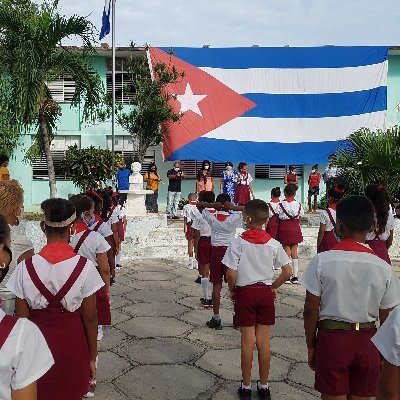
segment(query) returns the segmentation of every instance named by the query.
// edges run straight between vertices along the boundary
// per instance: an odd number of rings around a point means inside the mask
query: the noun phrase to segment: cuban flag
[[[168,91],[176,96],[173,105],[175,111],[184,113],[181,120],[169,127],[169,132],[163,143],[164,160],[188,159],[218,161],[245,161],[252,164],[309,164],[326,162],[328,156],[346,144],[346,137],[363,126],[372,130],[385,129],[387,102],[388,47],[341,47],[327,46],[311,48],[174,48],[171,56],[168,49],[151,48],[149,54],[152,65],[163,62],[185,72],[183,80],[168,87]]]
[[[101,40],[107,35],[110,33],[110,29],[111,25],[110,22],[111,4],[111,0],[105,0],[105,2],[102,17],[102,25],[99,37],[99,40]],[[108,2],[108,7],[107,5]]]

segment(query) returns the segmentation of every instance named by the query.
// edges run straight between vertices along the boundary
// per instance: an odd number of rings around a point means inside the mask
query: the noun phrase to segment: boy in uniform
[[[303,276],[302,283],[307,291],[304,309],[304,323],[308,352],[308,362],[311,369],[315,371],[315,389],[321,393],[324,400],[360,399],[369,399],[375,395],[380,371],[380,360],[378,351],[371,342],[371,338],[376,332],[376,324],[379,319],[382,324],[392,308],[400,303],[400,283],[391,266],[380,258],[364,243],[368,232],[375,227],[373,204],[365,196],[348,196],[338,203],[336,211],[337,220],[336,229],[342,240],[329,251],[318,254],[312,259]]]
[[[197,197],[196,193],[190,193],[188,197],[188,203],[183,207],[182,214],[184,217],[184,231],[185,237],[188,242],[188,255],[189,259],[188,264],[188,269],[192,269],[196,268],[194,254],[194,241],[192,224],[194,219],[196,215],[199,215],[199,212],[196,206],[197,202]]]
[[[251,399],[251,373],[254,347],[257,346],[258,354],[260,380],[257,384],[257,391],[261,399],[270,400],[270,392],[268,384],[271,357],[270,350],[270,326],[275,324],[275,307],[276,289],[286,282],[292,274],[289,258],[281,244],[270,236],[263,228],[268,221],[269,213],[268,204],[261,200],[251,200],[244,206],[243,217],[247,230],[238,237],[231,239],[230,243],[222,262],[227,268],[227,276],[231,298],[235,306],[235,321],[240,328],[241,336],[241,354],[242,382],[238,392],[240,399]],[[280,275],[275,279],[275,269],[281,269]]]

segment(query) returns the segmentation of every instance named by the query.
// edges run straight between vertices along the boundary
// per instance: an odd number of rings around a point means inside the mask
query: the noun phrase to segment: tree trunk
[[[53,160],[51,154],[48,127],[46,119],[42,114],[38,117],[40,122],[39,127],[43,142],[46,160],[48,171],[49,182],[50,194],[50,198],[57,198],[57,192],[56,179],[54,165]]]

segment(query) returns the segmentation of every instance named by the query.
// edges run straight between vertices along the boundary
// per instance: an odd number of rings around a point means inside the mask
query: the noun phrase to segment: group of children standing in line
[[[344,188],[339,185],[328,190],[328,208],[320,213],[320,227],[317,239],[317,256],[312,259],[301,281],[306,290],[304,321],[310,367],[315,371],[315,387],[325,400],[368,399],[377,394],[377,399],[400,400],[400,394],[400,288],[400,283],[391,266],[388,251],[393,239],[394,220],[385,188],[380,185],[367,185],[364,196],[344,196]],[[270,328],[275,322],[276,289],[285,283],[299,284],[298,244],[303,241],[300,224],[304,211],[302,205],[295,199],[297,185],[289,182],[284,189],[284,197],[282,201],[280,187],[271,190],[271,201],[251,200],[243,206],[236,206],[227,195],[222,194],[216,197],[212,191],[205,191],[189,195],[189,204],[183,209],[185,233],[189,244],[189,270],[198,267],[199,275],[196,282],[201,284],[203,296],[200,300],[204,308],[213,308],[213,317],[205,324],[210,328],[222,330],[220,312],[222,283],[227,281],[231,298],[234,303],[234,326],[240,327],[242,381],[237,393],[241,399],[249,399],[251,395],[251,373],[254,347],[258,349],[259,377],[257,391],[260,398],[270,399],[269,383],[270,351],[269,338]],[[382,325],[393,307],[397,307],[377,334],[377,324]],[[384,368],[380,371],[379,351],[385,359]],[[237,237],[236,231],[242,227],[246,229]],[[276,278],[275,270],[281,270]],[[212,286],[212,296],[210,296],[210,282]]]
[[[101,191],[72,196],[69,200],[51,199],[44,201],[41,206],[44,216],[41,226],[48,242],[39,253],[20,262],[12,273],[6,285],[16,297],[15,304],[15,316],[7,315],[0,309],[0,398],[7,400],[44,400],[49,399],[80,400],[84,397],[93,397],[96,385],[97,343],[103,336],[102,325],[111,325],[110,287],[115,281],[115,267],[120,268],[121,246],[126,229],[126,211],[110,188]],[[0,215],[0,282],[5,277],[11,260],[9,227]],[[8,260],[3,260],[8,254]]]

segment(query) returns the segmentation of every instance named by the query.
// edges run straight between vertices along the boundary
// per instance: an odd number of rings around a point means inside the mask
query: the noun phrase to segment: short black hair
[[[269,215],[269,209],[268,205],[265,201],[258,199],[253,199],[255,200],[251,200],[245,205],[244,210],[245,215],[251,217],[253,222],[260,224],[261,224],[265,223],[268,219]]]
[[[81,214],[91,210],[91,209],[94,205],[94,203],[92,199],[88,196],[86,195],[81,194],[77,195],[71,196],[69,200],[73,203],[76,209],[77,216],[77,220],[79,218]]]
[[[202,202],[209,203],[214,203],[215,201],[215,193],[211,191],[202,191],[200,194],[202,195],[201,200]]]
[[[231,202],[231,198],[228,194],[222,193],[218,195],[216,199],[216,202],[222,203],[223,204],[227,202]]]
[[[198,198],[197,197],[196,193],[189,193],[188,198],[188,200],[194,199]]]
[[[71,217],[76,211],[76,209],[74,205],[71,201],[60,198],[53,198],[45,200],[41,204],[41,208],[43,211],[45,218],[45,220],[53,222],[61,222],[65,221]],[[57,234],[62,234],[69,226],[57,228],[46,225],[46,231],[50,233]]]
[[[337,219],[351,232],[368,232],[374,222],[374,208],[372,202],[367,197],[360,195],[353,195],[342,198],[337,204],[336,213]]]
[[[1,166],[4,162],[8,162],[9,161],[9,157],[7,155],[3,154],[1,154],[0,157],[0,164]]]
[[[295,196],[296,193],[298,189],[298,186],[296,184],[290,183],[284,188],[284,192],[285,196],[290,197]]]
[[[281,192],[280,187],[274,187],[271,191],[271,197],[274,198],[279,198],[281,196]]]

